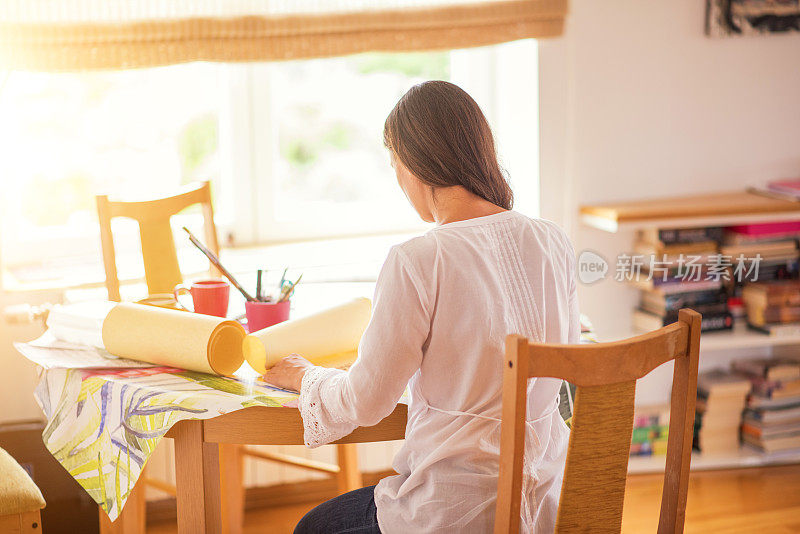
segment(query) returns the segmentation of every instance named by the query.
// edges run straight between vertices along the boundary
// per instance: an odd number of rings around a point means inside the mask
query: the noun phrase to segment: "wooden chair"
[[[178,261],[176,248],[170,222],[172,216],[195,204],[201,204],[204,221],[205,244],[215,255],[219,253],[216,228],[214,222],[209,181],[187,186],[176,195],[164,198],[135,202],[110,201],[105,194],[96,197],[108,296],[110,301],[120,301],[120,282],[117,274],[116,257],[110,219],[117,217],[124,217],[136,220],[139,224],[141,244],[147,286],[149,294],[172,294],[174,287],[183,281]]]
[[[18,533],[30,534],[42,532],[40,510],[45,507],[45,502],[39,489],[26,472],[6,451],[0,448],[0,532],[9,534]]]
[[[205,245],[218,256],[219,250],[209,181],[186,186],[175,196],[136,202],[110,201],[105,194],[96,198],[109,301],[120,301],[120,282],[117,271],[115,251],[110,219],[117,217],[124,217],[136,220],[140,228],[140,235],[146,282],[149,294],[172,294],[173,288],[183,280],[177,257],[177,252],[170,222],[172,216],[193,205],[200,204],[203,210]],[[328,474],[337,478],[337,487],[340,493],[363,487],[362,478],[358,469],[356,444],[336,445],[338,465],[310,460],[306,458],[265,451],[252,450],[239,445],[224,445],[220,451],[222,479],[223,523],[226,532],[240,532],[244,513],[243,463],[245,456],[281,463]],[[142,524],[144,513],[144,492],[133,490],[119,523]],[[175,496],[175,487],[163,481],[143,476],[144,483]],[[112,525],[101,511],[101,525],[109,533]],[[214,268],[210,267],[212,275],[219,276]],[[127,532],[131,527],[120,527]]]
[[[693,310],[681,309],[676,322],[653,332],[617,342],[582,345],[563,345],[531,343],[519,335],[507,336],[504,368],[499,481],[494,534],[519,532],[526,408],[526,386],[529,377],[552,377],[564,379],[578,386],[556,525],[556,532],[620,532],[633,419],[635,385],[637,380],[664,363],[674,359],[674,367],[667,456],[658,533],[683,533],[691,456],[697,381],[701,316]]]

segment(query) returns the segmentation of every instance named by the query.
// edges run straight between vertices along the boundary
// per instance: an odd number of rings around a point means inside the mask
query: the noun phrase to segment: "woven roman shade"
[[[567,7],[567,0],[215,0],[5,0],[0,3],[0,70],[14,69],[60,71],[149,67],[197,60],[234,62],[302,59],[344,55],[373,51],[414,51],[473,47],[520,39],[558,36],[562,33]]]

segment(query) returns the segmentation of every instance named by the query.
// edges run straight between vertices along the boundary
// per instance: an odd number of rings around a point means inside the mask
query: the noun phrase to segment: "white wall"
[[[705,2],[694,0],[659,2],[652,0],[572,0],[565,36],[539,43],[542,216],[563,224],[573,238],[576,250],[595,249],[613,262],[617,254],[631,250],[632,234],[613,235],[581,226],[577,220],[578,205],[732,189],[778,177],[800,176],[800,34],[741,38],[711,39],[703,34]],[[611,280],[579,288],[582,311],[590,316],[602,338],[608,339],[627,335],[638,292]]]

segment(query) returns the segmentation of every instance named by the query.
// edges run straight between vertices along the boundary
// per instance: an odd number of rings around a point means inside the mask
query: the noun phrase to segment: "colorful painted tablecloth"
[[[184,419],[206,419],[251,406],[297,406],[297,394],[271,387],[261,382],[238,380],[167,367],[152,367],[135,369],[43,369],[35,395],[48,421],[43,436],[45,446],[61,464],[106,512],[112,521],[118,517],[145,464],[166,432],[177,422]]]

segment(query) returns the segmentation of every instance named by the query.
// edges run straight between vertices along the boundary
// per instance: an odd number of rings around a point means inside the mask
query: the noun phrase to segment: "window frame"
[[[270,177],[274,176],[279,147],[277,129],[271,120],[272,104],[268,70],[247,63],[227,65],[228,98],[220,118],[220,149],[223,163],[221,171],[223,184],[232,191],[227,199],[235,209],[225,210],[234,217],[222,224],[231,244],[249,246],[331,238],[421,232],[431,227],[421,221],[417,224],[382,225],[371,219],[368,224],[363,220],[374,213],[357,215],[339,224],[302,221],[287,223],[272,218],[269,209],[258,208],[273,206],[275,186]],[[503,164],[504,152],[515,164],[510,177],[517,201],[516,209],[531,216],[539,215],[538,172],[538,57],[536,41],[531,39],[487,47],[451,51],[451,79],[474,96],[481,106],[494,128]],[[531,125],[531,137],[522,144],[512,142],[505,132],[515,130],[521,122]],[[498,83],[510,84],[515,98],[528,97],[528,106],[508,107],[507,91],[497,91]],[[260,151],[255,147],[270,147]]]
[[[218,126],[218,153],[220,160],[220,172],[215,203],[215,217],[222,246],[253,246],[334,238],[422,232],[431,226],[424,223],[383,227],[363,223],[363,217],[354,217],[355,221],[338,227],[330,224],[280,224],[270,218],[268,210],[257,208],[271,205],[273,184],[267,177],[272,176],[278,154],[277,132],[270,120],[271,106],[266,70],[254,68],[252,63],[221,65],[223,87]],[[476,98],[493,126],[503,162],[503,152],[514,152],[512,160],[526,164],[509,168],[517,202],[515,209],[531,216],[539,215],[538,60],[537,45],[534,39],[476,49],[452,51],[451,78]],[[94,254],[99,248],[99,231],[84,233],[59,233],[35,236],[33,241],[10,238],[0,229],[0,270],[27,264],[35,257],[52,256],[52,251],[64,251],[59,257]],[[508,133],[518,132],[521,122],[532,125],[530,139],[510,144]],[[255,150],[260,146],[269,146],[271,150]],[[15,249],[24,244],[24,251]]]

